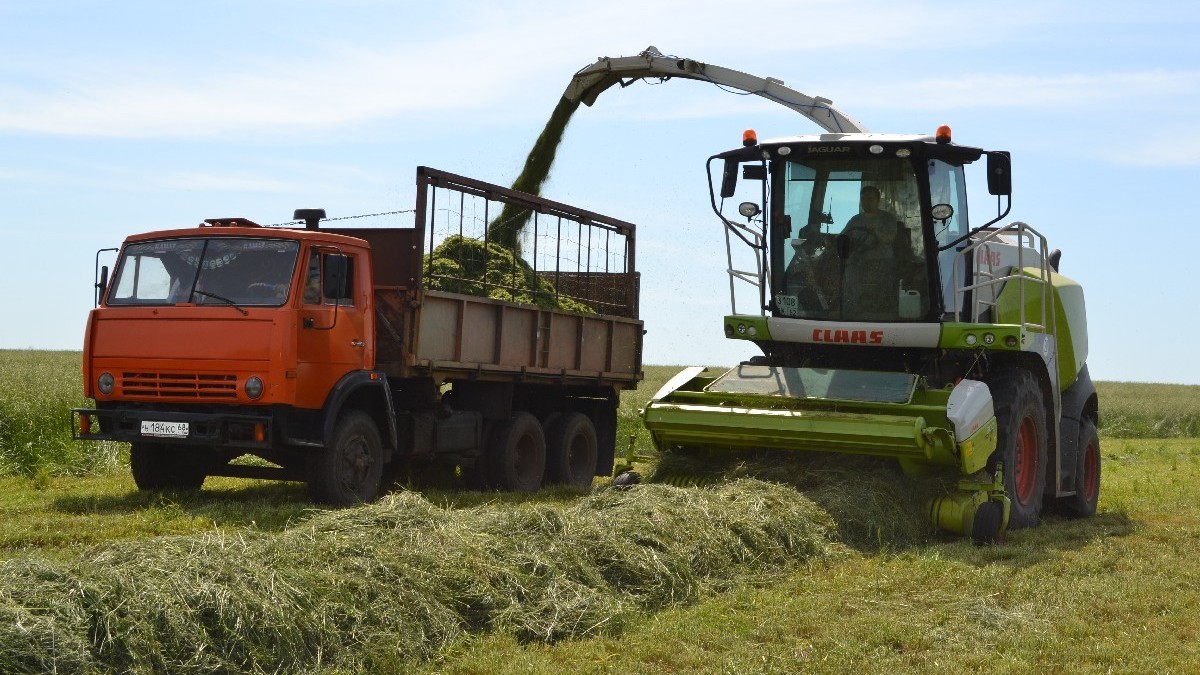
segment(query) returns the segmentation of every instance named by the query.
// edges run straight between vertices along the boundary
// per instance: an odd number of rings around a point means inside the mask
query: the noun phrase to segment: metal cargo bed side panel
[[[473,296],[437,291],[425,291],[419,308],[414,311],[415,341],[413,345],[411,365],[420,370],[452,377],[468,374],[481,379],[587,383],[628,386],[641,380],[641,321],[605,315],[588,316]]]

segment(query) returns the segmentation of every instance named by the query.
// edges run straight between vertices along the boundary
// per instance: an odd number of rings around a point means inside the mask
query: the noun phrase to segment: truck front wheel
[[[487,451],[488,474],[493,484],[500,489],[525,492],[535,492],[541,485],[546,464],[546,443],[540,422],[532,415],[526,412],[516,412],[512,417],[496,426],[490,435]]]
[[[998,426],[997,448],[987,466],[992,471],[999,462],[1003,462],[1004,485],[1011,504],[1009,528],[1014,529],[1036,526],[1040,517],[1045,487],[1048,443],[1046,415],[1042,392],[1033,374],[1023,370],[1010,370],[988,380],[993,399]]]
[[[342,415],[335,428],[331,444],[324,449],[311,451],[306,460],[306,480],[312,501],[337,506],[348,506],[374,500],[379,494],[383,469],[383,456],[382,443],[378,429],[371,417],[360,411],[349,411]]]
[[[203,466],[199,458],[189,454],[187,449],[172,448],[164,444],[141,442],[133,442],[130,448],[130,465],[135,484],[141,491],[164,490],[173,490],[194,491],[200,489],[206,477]]]
[[[564,484],[582,488],[590,488],[595,474],[598,454],[598,443],[596,431],[591,419],[582,413],[572,412],[557,418],[548,428],[546,440],[546,465],[545,480],[547,484]]]

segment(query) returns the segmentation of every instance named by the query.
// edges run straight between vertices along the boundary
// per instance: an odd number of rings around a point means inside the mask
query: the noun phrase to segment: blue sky
[[[329,1],[79,2],[0,0],[0,226],[10,242],[0,274],[0,348],[79,349],[90,300],[94,253],[133,232],[193,225],[208,217],[239,215],[264,223],[286,221],[295,207],[323,207],[333,216],[412,208],[414,167],[422,164],[498,183],[510,183],[574,71],[602,56],[634,55],[649,45],[674,54],[782,80],[807,94],[826,96],[874,131],[927,133],[948,122],[959,143],[1012,151],[1015,190],[1011,218],[1028,222],[1064,251],[1062,272],[1083,283],[1088,301],[1093,378],[1200,384],[1200,362],[1190,351],[1197,334],[1200,209],[1200,6],[1187,3],[1032,2],[952,3],[764,0],[741,7],[727,1],[566,3]],[[766,138],[818,131],[810,121],[763,99],[731,95],[696,81],[613,89],[574,115],[545,195],[637,224],[647,359],[652,364],[727,364],[747,356],[745,344],[724,339],[720,320],[729,307],[723,234],[708,205],[704,162],[709,155],[737,146],[746,127]],[[978,189],[972,201],[975,220],[993,211],[995,203]]]

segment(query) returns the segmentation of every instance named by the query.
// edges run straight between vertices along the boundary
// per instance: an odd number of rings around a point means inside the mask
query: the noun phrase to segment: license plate
[[[184,438],[188,436],[189,432],[189,423],[185,422],[141,421],[141,435],[144,436],[177,438]]]

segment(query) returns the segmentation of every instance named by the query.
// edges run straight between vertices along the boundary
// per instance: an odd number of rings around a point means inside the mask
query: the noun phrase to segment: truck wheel
[[[993,470],[998,462],[1003,462],[1005,491],[1011,502],[1009,529],[1016,529],[1035,526],[1039,523],[1045,485],[1047,460],[1047,439],[1046,414],[1042,392],[1033,373],[1021,370],[1004,371],[988,381],[993,398],[998,426],[997,448],[988,462],[988,470]]]
[[[1084,419],[1081,424],[1079,439],[1079,451],[1076,464],[1076,494],[1062,499],[1059,503],[1066,514],[1073,517],[1085,517],[1093,515],[1096,511],[1100,488],[1101,462],[1098,433],[1094,421]]]
[[[550,484],[564,484],[582,488],[587,488],[591,486],[595,474],[598,455],[598,443],[596,431],[591,419],[582,413],[574,412],[562,416],[549,426],[546,438],[546,460],[545,483]]]
[[[199,458],[190,454],[188,449],[174,448],[163,444],[139,442],[133,442],[130,448],[130,459],[131,471],[136,485],[141,491],[164,490],[174,490],[191,491],[199,490],[206,478],[206,474]]]
[[[489,479],[494,486],[504,490],[527,492],[536,491],[541,485],[546,463],[546,448],[544,435],[539,421],[529,413],[517,412],[509,419],[497,425],[490,436],[487,451]]]
[[[306,462],[306,479],[310,495],[315,502],[337,506],[349,506],[373,500],[379,495],[383,466],[382,442],[376,425],[370,416],[360,411],[350,411],[343,414],[336,425],[331,446],[310,452]]]

